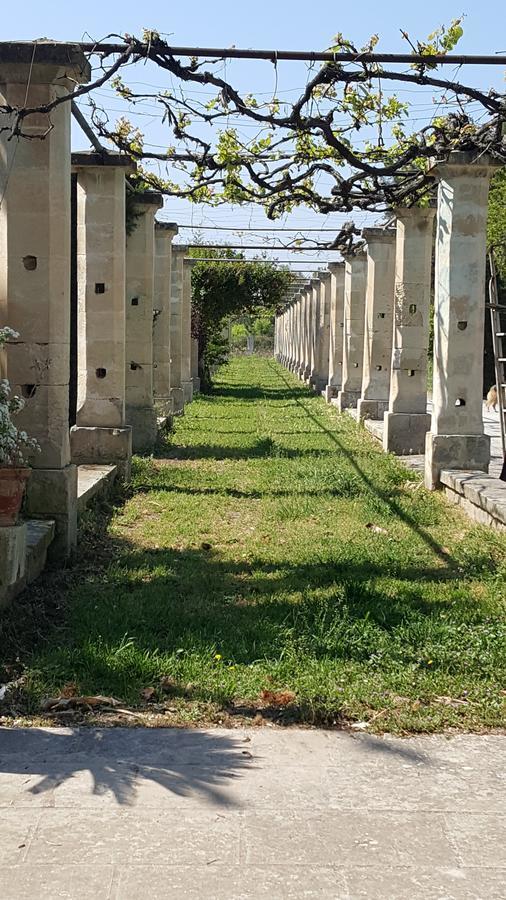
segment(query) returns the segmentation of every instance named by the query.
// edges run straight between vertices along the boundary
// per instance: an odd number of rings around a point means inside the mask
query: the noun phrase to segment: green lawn
[[[41,697],[56,694],[71,681],[81,693],[114,695],[124,706],[149,712],[141,721],[167,724],[223,722],[265,718],[330,725],[365,722],[370,730],[423,731],[504,727],[506,723],[506,536],[475,526],[439,495],[431,494],[348,417],[339,415],[270,359],[235,358],[217,380],[213,395],[195,400],[155,459],[136,459],[131,497],[114,510],[107,532],[100,533],[100,515],[85,526],[84,556],[76,570],[44,580],[28,604],[26,594],[4,619],[5,659],[26,676],[5,716],[36,715]],[[152,703],[146,704],[139,692],[153,686]]]

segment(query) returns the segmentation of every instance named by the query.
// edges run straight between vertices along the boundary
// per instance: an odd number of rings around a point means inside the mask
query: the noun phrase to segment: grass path
[[[41,696],[55,694],[71,681],[79,692],[111,694],[130,706],[151,709],[147,722],[230,722],[258,716],[326,724],[367,723],[370,730],[429,731],[450,727],[472,730],[506,725],[506,538],[469,522],[440,496],[425,491],[414,474],[406,471],[347,417],[340,417],[270,359],[238,357],[222,373],[211,396],[196,399],[157,458],[135,461],[132,496],[113,515],[106,538],[96,542],[96,566],[85,565],[60,594],[57,622],[34,644],[17,636],[17,654],[26,679],[12,714],[37,712]],[[142,689],[155,688],[149,705],[141,697]]]

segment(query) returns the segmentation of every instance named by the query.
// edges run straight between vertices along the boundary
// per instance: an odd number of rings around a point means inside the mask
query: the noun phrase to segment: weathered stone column
[[[294,301],[294,309],[293,313],[294,331],[293,354],[293,360],[291,368],[292,372],[298,375],[301,363],[301,356],[302,336],[301,332],[302,328],[302,318],[301,314],[302,306],[302,293],[301,295],[302,286],[299,286],[295,294]]]
[[[342,385],[338,393],[336,405],[341,412],[348,408],[356,408],[361,391],[364,344],[364,329],[365,303],[367,279],[367,256],[365,252],[360,252],[353,256],[345,257],[344,296],[344,317]]]
[[[319,296],[317,337],[316,348],[316,367],[314,387],[317,392],[321,393],[325,391],[329,375],[330,318],[331,294],[331,271],[323,270],[319,273],[319,288],[318,292]]]
[[[293,301],[289,295],[288,300],[288,305],[285,313],[287,338],[286,345],[286,366],[290,369],[292,364],[293,350]]]
[[[330,263],[328,267],[331,276],[330,285],[329,338],[329,367],[327,383],[325,387],[325,398],[327,402],[336,397],[341,387],[342,379],[344,320],[344,276],[345,262],[340,262]]]
[[[185,245],[175,245],[172,249],[171,288],[171,393],[173,400],[173,409],[175,414],[181,414],[184,409],[184,389],[182,383],[182,321],[183,299],[183,270],[184,258],[189,248]]]
[[[297,302],[297,357],[294,370],[295,375],[300,375],[302,369],[304,364],[304,286],[302,285],[299,291]]]
[[[390,385],[393,321],[395,263],[395,229],[367,228],[362,233],[367,242],[367,256],[368,260],[364,340],[364,353],[361,396],[357,405],[359,419],[382,419],[388,407]]]
[[[426,433],[430,428],[430,417],[427,413],[427,355],[428,351],[434,209],[413,207],[409,209],[396,209],[397,224],[395,275],[393,340],[389,408],[384,417],[383,445],[385,450],[399,455],[424,453]]]
[[[431,490],[439,485],[441,469],[463,469],[487,471],[490,457],[490,438],[483,433],[482,399],[483,393],[483,362],[486,253],[486,230],[489,182],[495,164],[484,154],[476,162],[470,153],[456,152],[451,154],[448,161],[435,166],[431,171],[439,180],[437,208],[436,240],[433,406],[431,428],[426,438],[425,483]]]
[[[155,230],[154,294],[153,307],[153,383],[154,405],[157,412],[162,418],[172,415],[172,399],[170,391],[170,309],[172,240],[178,232],[177,224],[155,221]]]
[[[316,386],[317,345],[318,347],[319,331],[320,290],[320,281],[317,277],[311,280],[311,286],[309,294],[309,314],[308,318],[309,326],[309,374],[306,379],[307,383],[312,386]]]
[[[312,288],[309,281],[303,290],[302,299],[302,355],[301,366],[299,372],[299,377],[304,380],[309,377],[310,371],[310,300],[312,293]]]
[[[0,131],[0,304],[2,323],[18,331],[21,337],[9,346],[2,362],[2,375],[10,380],[13,391],[28,400],[17,420],[18,425],[39,441],[42,453],[34,455],[32,475],[28,483],[25,509],[28,516],[55,519],[56,537],[50,549],[54,559],[63,560],[75,545],[77,530],[77,468],[71,464],[69,433],[70,261],[70,200],[71,168],[70,139],[70,103],[63,103],[48,114],[34,114],[23,119],[22,128],[31,138],[10,139],[9,130]],[[13,107],[36,106],[48,103],[89,79],[91,68],[77,45],[46,42],[0,43],[0,104]],[[4,129],[9,125],[10,117],[6,114],[1,117]]]
[[[184,401],[185,405],[193,400],[193,383],[191,369],[191,329],[192,307],[192,295],[191,272],[197,260],[190,258],[185,258],[183,262],[183,293],[182,297],[181,336],[181,384],[183,389]]]
[[[72,165],[77,177],[77,282],[78,304],[78,384],[76,424],[71,430],[71,447],[72,461],[77,464],[116,463],[124,479],[129,479],[132,448],[132,432],[125,420],[125,175],[133,169],[130,158],[117,154],[103,155],[93,152],[72,153]]]
[[[133,232],[127,237],[126,250],[126,418],[133,430],[133,451],[146,451],[154,446],[157,436],[157,417],[153,397],[153,307],[154,285],[154,218],[156,211],[163,206],[162,195],[153,191],[136,195],[135,211],[138,216]]]
[[[198,341],[196,338],[192,338],[191,345],[191,368],[193,387],[193,394],[200,393],[199,361],[199,354]]]
[[[290,305],[289,320],[290,339],[288,367],[291,371],[295,371],[297,352],[297,293],[295,293],[292,298]]]

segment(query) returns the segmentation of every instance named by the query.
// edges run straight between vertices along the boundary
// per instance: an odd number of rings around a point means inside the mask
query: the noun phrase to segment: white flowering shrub
[[[26,431],[17,429],[11,418],[26,406],[24,399],[16,395],[11,396],[11,388],[8,379],[0,379],[0,466],[21,466],[25,465],[30,454],[41,449],[34,438],[30,438]],[[18,338],[20,334],[8,327],[2,327],[0,331],[0,352],[9,340]]]

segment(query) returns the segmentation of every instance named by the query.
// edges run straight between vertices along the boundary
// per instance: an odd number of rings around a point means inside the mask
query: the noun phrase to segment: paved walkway
[[[44,900],[84,898],[126,900],[178,898],[380,898],[386,900],[506,897],[506,736],[440,736],[411,739],[377,738],[363,734],[260,728],[246,730],[72,729],[0,729],[0,897],[4,900]]]

